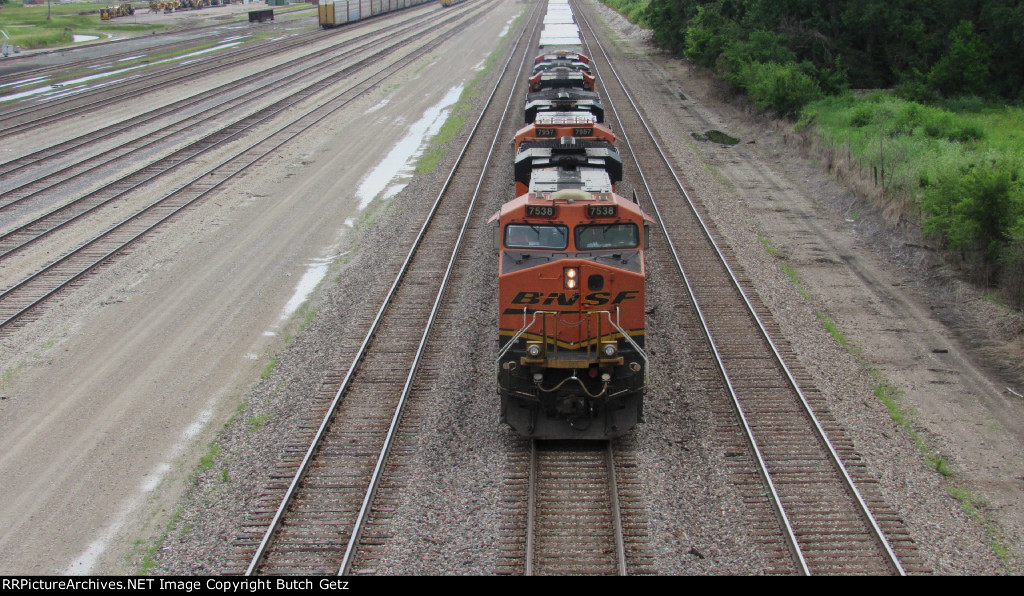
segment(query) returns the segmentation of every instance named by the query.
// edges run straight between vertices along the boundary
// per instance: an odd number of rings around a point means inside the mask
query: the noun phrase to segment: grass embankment
[[[27,6],[7,4],[0,11],[0,29],[5,30],[10,37],[9,43],[24,49],[37,49],[63,46],[73,44],[73,35],[90,35],[99,37],[118,32],[144,32],[163,28],[163,25],[137,23],[133,16],[120,17],[107,21],[101,21],[99,10],[118,2],[87,2],[70,4],[32,5]],[[148,4],[133,3],[137,11],[148,8]]]
[[[466,85],[451,112],[439,131],[430,141],[427,147],[417,163],[415,170],[416,175],[432,172],[444,155],[447,143],[453,139],[461,129],[472,107],[472,102],[481,92],[480,87],[495,67],[503,52],[504,42],[508,39],[510,34],[506,33],[498,42],[497,47],[488,55],[483,66]],[[517,17],[514,22],[517,23],[521,17]],[[514,30],[514,25],[509,30]]]
[[[813,123],[816,133],[833,149],[832,155],[848,154],[861,168],[861,176],[874,186],[881,207],[897,221],[906,218],[920,223],[923,235],[940,240],[965,266],[968,273],[982,283],[1001,286],[1009,303],[1019,307],[1024,303],[1024,121],[1024,109],[972,99],[949,101],[939,105],[925,105],[900,99],[887,91],[866,95],[846,95],[819,100],[805,107],[798,128]]]

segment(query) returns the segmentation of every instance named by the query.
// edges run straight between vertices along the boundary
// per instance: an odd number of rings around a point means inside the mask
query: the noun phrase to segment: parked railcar
[[[331,28],[382,14],[425,3],[432,0],[322,0],[318,7],[319,23],[322,28]]]

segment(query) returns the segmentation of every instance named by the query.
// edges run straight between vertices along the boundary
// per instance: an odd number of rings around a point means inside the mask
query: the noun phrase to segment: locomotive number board
[[[588,217],[613,217],[617,216],[617,205],[587,205],[587,213]]]
[[[526,215],[529,217],[555,217],[555,206],[535,205],[526,205]]]
[[[556,129],[552,128],[536,128],[536,135],[539,137],[556,137]]]
[[[594,128],[573,128],[573,136],[580,137],[586,137],[593,136],[594,132]]]

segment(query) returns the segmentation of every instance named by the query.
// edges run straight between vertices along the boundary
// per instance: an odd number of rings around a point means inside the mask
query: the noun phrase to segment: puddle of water
[[[498,37],[499,39],[504,37],[509,31],[516,17],[512,17],[506,24],[504,28],[501,32]]]
[[[286,319],[291,315],[307,300],[309,296],[319,283],[326,275],[329,266],[335,257],[331,257],[316,259],[308,265],[307,270],[302,277],[297,285],[295,292],[291,298],[286,304],[281,315],[281,319]]]
[[[171,469],[171,465],[167,463],[163,463],[158,465],[153,474],[143,482],[140,488],[145,493],[151,492],[156,489],[163,478]]]
[[[67,566],[64,573],[68,575],[89,575],[98,560],[107,549],[109,544],[116,536],[132,513],[143,503],[147,494],[155,490],[173,467],[169,462],[178,459],[192,441],[213,417],[213,409],[206,409],[200,413],[198,418],[182,431],[180,438],[167,452],[168,460],[157,465],[140,485],[139,492],[131,496],[121,508],[119,513],[110,525],[105,528],[97,539],[91,543],[81,555]]]
[[[440,102],[427,109],[422,117],[412,125],[405,137],[396,144],[388,154],[362,181],[356,192],[356,196],[360,202],[358,208],[363,209],[377,198],[389,198],[402,190],[412,174],[415,161],[421,154],[431,137],[437,134],[447,118],[450,108],[458,99],[464,89],[462,85],[450,90]]]
[[[43,76],[40,76],[32,78],[16,81],[10,83],[0,84],[0,88],[7,87],[19,87],[46,80],[49,77]]]
[[[61,83],[61,87],[65,87],[83,84],[98,79],[125,73],[147,66],[187,59],[195,56],[236,46],[242,42],[233,42],[202,50],[188,54],[167,59],[147,64],[142,64],[103,73],[99,73]],[[41,94],[53,91],[53,88],[44,86],[28,91],[4,96],[0,96],[0,102]]]
[[[365,111],[364,114],[369,114],[375,112],[379,110],[385,106],[390,102],[390,98],[385,98],[376,104]]]

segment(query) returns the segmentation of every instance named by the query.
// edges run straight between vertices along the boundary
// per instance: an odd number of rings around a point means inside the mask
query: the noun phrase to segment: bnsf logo
[[[575,305],[580,298],[580,293],[575,293],[568,295],[564,293],[520,292],[512,300],[512,304],[519,305],[542,305],[547,306],[551,305],[568,306]],[[621,291],[612,299],[611,292],[596,292],[588,294],[583,298],[583,305],[588,307],[607,305],[617,305],[627,300],[635,299],[640,291]]]

